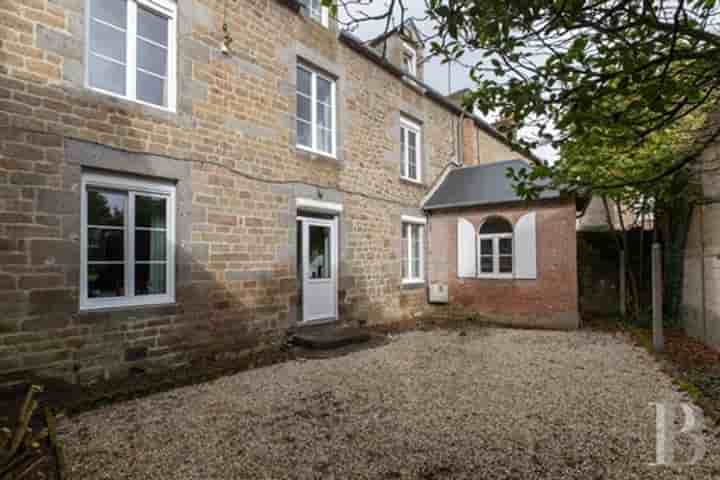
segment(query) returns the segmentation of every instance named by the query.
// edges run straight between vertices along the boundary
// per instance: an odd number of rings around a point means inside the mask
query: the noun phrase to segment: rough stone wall
[[[176,114],[90,91],[84,87],[85,2],[78,0],[5,0],[0,5],[0,260],[0,375],[35,370],[80,381],[126,373],[128,369],[174,365],[207,350],[240,348],[282,333],[298,319],[296,197],[342,202],[345,208],[341,216],[340,311],[344,318],[382,324],[409,319],[426,309],[424,290],[403,290],[400,286],[400,215],[422,213],[417,209],[428,184],[454,155],[453,114],[339,42],[334,28],[328,30],[273,0],[232,2],[227,19],[234,40],[230,57],[220,53],[224,2],[208,0],[178,0],[178,106]],[[178,184],[176,305],[79,312],[80,172],[95,169],[172,179]],[[295,66],[301,60],[337,77],[338,158],[304,153],[295,148]],[[400,181],[399,121],[401,112],[423,123],[423,186]]]
[[[557,200],[515,205],[501,205],[451,210],[432,214],[430,218],[430,281],[449,284],[449,307],[438,306],[435,310],[438,315],[449,314],[456,317],[478,316],[487,321],[522,327],[553,328],[577,328],[579,324],[576,257],[575,214],[574,202],[569,200]],[[470,221],[478,229],[488,215],[501,215],[514,225],[521,216],[530,211],[536,211],[538,279],[534,280],[492,279],[477,279],[457,278],[457,220],[460,216]],[[438,249],[447,250],[445,255]]]

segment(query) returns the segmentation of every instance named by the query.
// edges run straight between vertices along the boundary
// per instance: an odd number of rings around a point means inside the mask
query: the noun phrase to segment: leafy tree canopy
[[[463,62],[467,52],[484,52],[480,61],[470,65],[470,74],[476,85],[465,104],[486,114],[493,112],[515,121],[518,141],[530,148],[550,142],[561,151],[561,160],[551,168],[542,166],[524,180],[552,176],[554,185],[597,188],[619,188],[630,183],[646,194],[650,183],[659,183],[681,169],[701,148],[695,135],[705,112],[715,104],[720,83],[720,0],[424,0],[427,17],[437,26],[430,44],[430,53],[449,61]],[[387,0],[387,15],[406,15],[405,0]],[[518,189],[530,196],[537,190],[519,178]],[[341,4],[369,4],[368,0],[336,0]],[[702,135],[706,142],[713,141],[718,134]],[[380,20],[382,14],[365,17]]]

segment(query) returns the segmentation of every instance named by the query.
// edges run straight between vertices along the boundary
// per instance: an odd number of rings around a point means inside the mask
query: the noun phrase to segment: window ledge
[[[112,99],[113,103],[121,103],[138,107],[144,107],[153,110],[158,113],[170,114],[173,115],[177,114],[177,109],[158,105],[125,96],[106,90],[100,89],[86,84],[85,88],[99,97],[102,97]]]
[[[401,288],[404,290],[409,290],[420,289],[425,287],[425,281],[423,280],[403,280],[401,284]]]
[[[331,154],[300,145],[296,145],[296,152],[302,155],[307,156],[313,159],[322,159],[334,161],[339,161],[337,155]]]
[[[181,305],[175,301],[169,301],[164,303],[152,303],[133,305],[119,305],[96,307],[81,307],[78,313],[79,316],[91,316],[106,313],[119,313],[126,312],[131,315],[134,312],[140,312],[153,309],[164,308],[176,309],[180,307]]]
[[[406,177],[402,177],[401,175],[400,180],[403,184],[404,183],[417,187],[422,187],[424,189],[425,185],[422,181],[413,179]]]

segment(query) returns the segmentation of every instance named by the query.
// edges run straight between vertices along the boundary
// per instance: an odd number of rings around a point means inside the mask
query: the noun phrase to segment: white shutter
[[[537,273],[536,236],[536,212],[531,212],[522,216],[517,223],[515,227],[514,237],[515,277],[519,279],[537,279]]]
[[[463,218],[458,218],[457,231],[457,274],[459,278],[469,278],[476,277],[476,235],[474,226],[471,222]]]

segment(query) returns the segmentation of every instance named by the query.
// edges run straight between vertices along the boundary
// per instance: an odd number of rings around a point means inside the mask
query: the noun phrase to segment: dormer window
[[[417,55],[416,51],[414,47],[408,43],[404,43],[403,56],[403,68],[409,75],[416,76],[417,74]]]
[[[328,16],[328,12],[327,8],[321,5],[321,0],[298,0],[305,12],[309,17],[322,24],[323,26],[328,27],[329,22]]]

